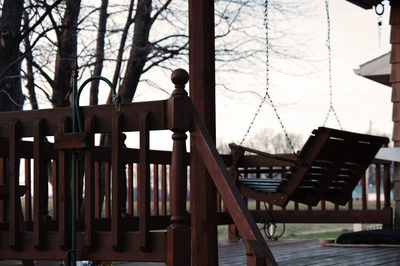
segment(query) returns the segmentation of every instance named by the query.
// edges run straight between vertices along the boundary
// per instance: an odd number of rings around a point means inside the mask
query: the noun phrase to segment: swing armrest
[[[287,157],[269,153],[260,151],[255,149],[250,148],[235,144],[236,143],[232,143],[228,146],[232,149],[236,149],[253,153],[258,155],[267,157],[286,162],[293,163],[296,165],[304,165],[304,162],[301,160],[297,158],[295,159]]]

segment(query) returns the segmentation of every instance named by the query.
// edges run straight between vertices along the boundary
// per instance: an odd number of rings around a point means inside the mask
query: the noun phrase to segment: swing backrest
[[[315,205],[321,200],[328,200],[337,204],[344,205],[351,198],[352,192],[381,147],[389,142],[388,138],[350,132],[321,127],[312,132],[312,134],[298,155],[303,164],[300,166],[295,166],[290,177],[291,180],[287,182],[287,186],[282,187],[282,193],[292,195],[288,198],[306,204]]]

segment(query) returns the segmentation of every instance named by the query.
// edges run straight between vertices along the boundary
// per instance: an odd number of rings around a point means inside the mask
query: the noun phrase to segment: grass
[[[305,239],[314,238],[336,238],[340,235],[344,233],[353,232],[353,224],[286,224],[284,233],[282,238],[301,238]],[[223,225],[218,227],[218,239],[223,240],[228,238],[228,225]],[[277,235],[281,234],[283,228],[283,224],[277,224],[276,233]],[[365,226],[365,229],[372,229],[380,227],[381,225],[370,224]],[[266,237],[265,233],[263,229],[263,224],[257,224],[265,238]]]
[[[323,233],[324,232],[319,233],[315,233],[303,235],[290,234],[286,236],[286,238],[309,239],[322,239],[333,238],[335,239],[340,235],[344,233],[349,233],[354,231],[348,229],[344,229],[340,231],[331,232],[327,232]]]

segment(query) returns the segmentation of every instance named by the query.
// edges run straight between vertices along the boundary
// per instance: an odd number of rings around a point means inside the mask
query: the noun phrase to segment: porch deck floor
[[[320,244],[318,239],[281,239],[277,241],[268,241],[268,244],[279,265],[294,265],[298,266],[303,265],[361,265],[365,266],[374,265],[400,265],[400,248],[396,247],[369,247],[365,248],[353,247],[324,247]],[[241,240],[235,241],[224,240],[219,242],[219,265],[226,265],[233,266],[246,265],[245,247]],[[165,263],[147,263],[139,262],[135,263],[129,262],[114,262],[113,265],[124,266],[161,266]],[[59,262],[38,262],[34,265],[41,266],[47,266],[60,265]],[[21,265],[21,261],[0,261],[0,265]]]
[[[295,266],[305,265],[309,266],[314,265],[361,265],[365,266],[376,265],[400,265],[400,247],[369,247],[365,248],[351,247],[325,247],[320,244],[318,239],[279,239],[281,240],[267,242],[279,265],[297,265]],[[235,241],[224,240],[219,242],[219,265],[239,266],[246,265],[245,246],[241,240]],[[114,265],[135,266],[141,265],[152,266],[166,265],[162,263],[122,263]]]

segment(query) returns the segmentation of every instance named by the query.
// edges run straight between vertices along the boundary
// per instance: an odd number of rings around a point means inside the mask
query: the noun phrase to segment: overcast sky
[[[389,38],[390,29],[389,24],[389,8],[386,2],[386,11],[382,17],[383,23],[380,45],[378,36],[377,17],[373,10],[365,10],[343,0],[330,1],[332,55],[334,106],[344,128],[351,131],[365,132],[371,127],[375,131],[391,134],[392,126],[391,118],[392,106],[390,101],[391,89],[387,87],[358,76],[352,71],[361,64],[390,51]],[[308,47],[300,47],[314,52],[313,59],[323,59],[310,68],[312,73],[299,76],[285,75],[271,70],[271,83],[270,90],[272,98],[279,103],[278,110],[288,131],[299,133],[307,135],[315,128],[322,125],[329,106],[328,57],[325,42],[327,32],[325,7],[323,1],[316,1],[318,9],[316,16],[302,21],[299,30],[311,37]],[[217,132],[227,141],[240,140],[254,112],[259,101],[255,98],[247,97],[241,102],[232,103],[218,96],[219,104],[217,108]],[[269,127],[281,130],[279,124],[270,106],[265,105],[254,126],[253,133],[264,127]],[[327,126],[339,127],[332,115],[328,121]],[[258,85],[263,88],[263,77]]]
[[[380,132],[391,136],[392,126],[391,116],[392,112],[391,95],[391,88],[374,82],[356,75],[353,70],[368,61],[390,51],[389,37],[390,33],[389,20],[390,7],[386,1],[385,12],[382,18],[383,24],[380,43],[378,36],[377,16],[373,10],[364,10],[344,0],[330,1],[333,93],[334,97],[334,107],[345,130],[366,133],[372,127],[373,132]],[[302,34],[307,41],[306,45],[303,45],[297,49],[305,49],[305,54],[309,54],[311,63],[289,64],[272,57],[270,62],[281,71],[271,70],[270,77],[270,92],[271,96],[278,106],[278,111],[288,131],[308,136],[313,129],[322,125],[329,107],[328,56],[326,44],[327,28],[324,0],[313,0],[315,9],[312,17],[303,18],[295,25],[297,33]],[[228,93],[219,86],[217,90],[217,138],[225,142],[240,141],[259,103],[259,98],[249,95],[236,95]],[[217,73],[217,82],[237,91],[252,90],[264,96],[265,88],[265,65],[254,66],[254,74],[246,76],[222,73]],[[266,103],[260,113],[251,132],[250,136],[263,128],[271,128],[281,131],[279,123],[270,106]],[[142,94],[139,89],[139,94],[135,96],[137,101],[166,97],[158,92],[151,94]],[[337,128],[338,125],[331,115],[326,126]],[[259,18],[262,24],[262,10]],[[287,70],[292,74],[282,74]],[[274,26],[270,21],[270,28]]]
[[[390,33],[389,20],[390,7],[385,0],[385,12],[382,17],[383,24],[380,42],[378,36],[377,16],[373,10],[364,10],[344,0],[330,0],[333,93],[335,109],[345,130],[365,133],[372,127],[373,132],[382,132],[389,136],[392,130],[392,118],[391,88],[356,75],[353,70],[368,61],[390,51],[389,37]],[[328,54],[326,45],[327,27],[325,5],[323,0],[311,0],[313,9],[312,15],[298,20],[289,20],[286,26],[295,28],[293,33],[307,40],[297,47],[299,53],[308,56],[309,62],[290,62],[271,57],[273,67],[270,74],[270,95],[277,104],[279,113],[288,131],[308,136],[313,129],[322,125],[329,107]],[[217,89],[217,138],[225,142],[240,141],[261,99],[254,96],[229,93],[219,85]],[[251,74],[242,75],[223,72],[217,72],[217,83],[237,91],[254,91],[261,95],[265,94],[265,64],[251,66]],[[270,128],[281,131],[278,121],[269,104],[264,104],[252,130],[250,136],[263,128]],[[169,96],[154,89],[150,91],[142,85],[138,89],[134,101],[164,99]],[[169,72],[165,71],[164,75],[153,75],[148,78],[165,85],[166,90],[172,91],[173,87],[169,79]],[[170,149],[171,143],[167,141],[156,141],[151,142],[152,148]],[[263,23],[263,11],[261,7],[259,14],[251,14],[250,19]],[[326,126],[337,128],[338,125],[331,115]],[[277,27],[283,24],[275,25],[271,21],[269,27]],[[286,38],[292,40],[290,31]]]

